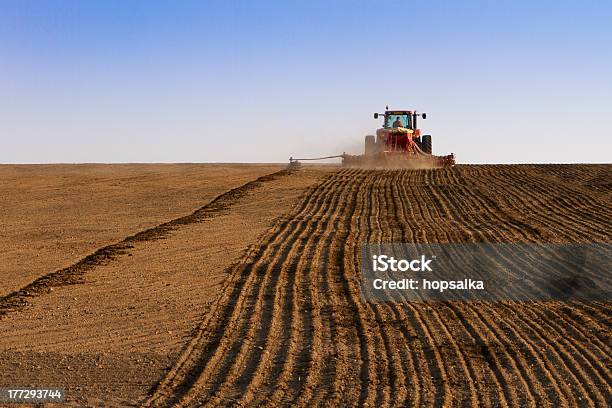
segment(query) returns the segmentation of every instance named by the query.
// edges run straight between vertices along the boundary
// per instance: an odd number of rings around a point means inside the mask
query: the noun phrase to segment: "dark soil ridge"
[[[238,200],[246,196],[251,190],[255,189],[272,180],[291,174],[294,170],[284,169],[273,173],[259,177],[235,188],[229,190],[217,196],[207,204],[199,208],[192,213],[163,223],[136,233],[127,237],[120,241],[100,248],[70,266],[44,275],[18,290],[0,298],[0,320],[8,314],[23,309],[29,305],[28,299],[48,293],[55,287],[82,283],[84,274],[100,265],[105,265],[121,256],[126,254],[133,248],[135,243],[159,240],[167,238],[171,232],[181,226],[200,222],[218,215],[229,208]]]

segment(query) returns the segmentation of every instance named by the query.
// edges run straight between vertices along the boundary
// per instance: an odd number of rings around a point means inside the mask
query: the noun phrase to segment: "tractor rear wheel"
[[[418,137],[411,139],[416,143],[418,147],[422,150],[423,148],[421,137]]]
[[[365,137],[365,156],[370,156],[375,154],[376,148],[375,136],[371,135],[369,135]]]
[[[432,154],[432,140],[431,135],[423,135],[422,137],[422,141],[421,143],[422,149],[425,153]]]

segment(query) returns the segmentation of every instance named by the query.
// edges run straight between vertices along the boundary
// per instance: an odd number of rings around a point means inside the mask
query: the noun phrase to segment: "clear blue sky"
[[[601,1],[471,1],[467,2],[391,1],[243,1],[42,1],[4,0],[0,4],[0,163],[65,162],[284,162],[289,157],[361,151],[364,137],[378,126],[371,113],[383,110],[385,105],[428,112],[420,128],[433,135],[435,153],[456,153],[459,162],[477,163],[546,162],[612,162],[612,3]]]

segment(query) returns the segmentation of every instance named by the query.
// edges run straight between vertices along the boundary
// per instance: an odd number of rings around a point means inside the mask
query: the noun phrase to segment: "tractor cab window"
[[[407,114],[389,114],[387,120],[387,127],[395,128],[396,127],[411,128],[411,116]]]

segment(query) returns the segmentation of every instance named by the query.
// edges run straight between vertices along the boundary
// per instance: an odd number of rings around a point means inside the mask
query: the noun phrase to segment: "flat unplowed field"
[[[48,165],[0,165],[0,234],[2,241],[0,248],[1,265],[0,296],[4,296],[52,270],[68,266],[99,248],[122,239],[126,236],[190,212],[222,193],[263,175],[280,170],[278,165],[140,164],[92,164],[70,165],[52,164]]]
[[[386,242],[429,243],[511,242],[544,243],[609,243],[612,217],[612,165],[466,165],[437,170],[326,170],[295,185],[301,192],[290,205],[285,204],[246,250],[228,266],[227,275],[210,304],[194,306],[204,310],[183,324],[181,341],[166,349],[169,363],[158,359],[158,370],[148,370],[151,382],[146,392],[124,392],[122,404],[153,406],[479,406],[612,406],[611,306],[609,302],[439,302],[367,303],[361,296],[359,286],[362,243]],[[228,202],[250,202],[271,194],[262,189],[304,177],[305,169],[260,179],[247,195],[229,196],[221,214],[228,216],[241,207],[234,207]],[[17,304],[0,324],[32,313],[48,295],[42,294],[28,306]],[[121,255],[87,269],[84,277],[111,276],[101,270],[127,259]],[[179,222],[162,242],[170,246],[185,225]],[[217,247],[210,241],[210,247],[193,248],[192,262]],[[221,218],[217,210],[197,221],[203,225]],[[5,373],[1,378],[3,384],[12,379]],[[140,251],[138,244],[127,251]],[[191,291],[184,302],[197,294]],[[180,304],[180,290],[174,299]]]

